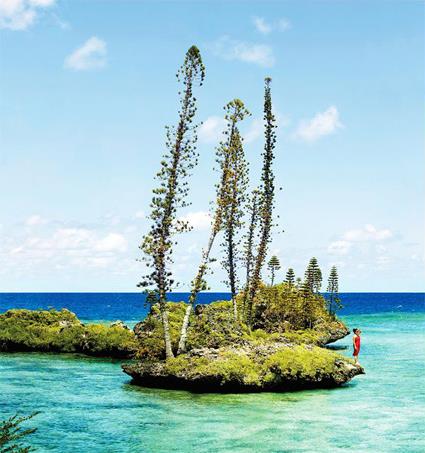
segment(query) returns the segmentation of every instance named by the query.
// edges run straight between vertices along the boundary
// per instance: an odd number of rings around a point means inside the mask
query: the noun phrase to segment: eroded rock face
[[[318,323],[315,326],[315,330],[317,330],[320,334],[319,344],[323,346],[337,341],[347,336],[350,332],[346,325],[340,321],[336,320],[335,321]]]

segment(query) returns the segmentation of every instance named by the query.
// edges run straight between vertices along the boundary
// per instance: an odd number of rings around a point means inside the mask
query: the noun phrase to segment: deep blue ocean
[[[0,312],[13,308],[42,309],[54,308],[58,309],[66,308],[72,311],[82,320],[117,320],[136,321],[144,318],[148,311],[143,293],[0,293]],[[340,297],[344,307],[338,314],[343,315],[383,313],[406,313],[425,312],[425,293],[341,293]],[[208,303],[218,300],[230,300],[230,293],[220,293],[206,292],[199,295],[199,303]],[[169,293],[169,301],[187,301],[189,293]]]
[[[425,453],[425,297],[423,293],[345,293],[340,295],[345,306],[339,315],[350,328],[360,327],[362,331],[362,345],[359,360],[367,372],[342,387],[330,390],[314,390],[284,393],[237,394],[194,394],[184,391],[149,389],[132,385],[129,377],[122,372],[119,361],[72,354],[0,353],[0,421],[18,412],[25,415],[39,410],[40,414],[27,423],[27,427],[36,427],[38,431],[28,439],[38,452],[77,453],[219,453],[223,452],[242,453],[352,453]],[[85,321],[106,321],[121,319],[130,325],[143,318],[147,312],[142,294],[122,294],[88,293],[4,294],[0,296],[0,312],[13,308],[68,308]],[[340,353],[351,357],[351,335],[332,345]],[[225,293],[205,293],[200,297],[203,303],[229,298]],[[170,295],[171,300],[186,300],[187,294]]]

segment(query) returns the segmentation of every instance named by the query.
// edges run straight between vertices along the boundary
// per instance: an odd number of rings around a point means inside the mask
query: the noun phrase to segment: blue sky
[[[207,70],[206,83],[198,92],[199,106],[197,119],[204,122],[199,135],[200,161],[190,182],[192,206],[179,214],[191,220],[195,231],[182,237],[176,252],[174,271],[184,291],[194,275],[208,232],[208,205],[217,175],[213,171],[214,151],[222,126],[222,106],[234,97],[242,99],[253,115],[242,125],[252,184],[257,184],[261,165],[263,78],[271,75],[274,106],[279,124],[275,180],[284,190],[277,195],[277,209],[284,233],[275,235],[270,251],[280,258],[283,274],[289,265],[301,277],[310,257],[316,256],[325,274],[334,263],[339,267],[341,291],[422,291],[424,279],[424,6],[423,2],[384,1],[342,2],[184,2],[41,0],[0,0],[0,291],[134,291],[143,271],[138,246],[149,225],[147,220],[153,177],[164,149],[164,126],[176,122],[178,88],[174,75],[189,45],[196,44],[201,50]],[[224,289],[222,271],[217,265],[209,283],[214,290]]]

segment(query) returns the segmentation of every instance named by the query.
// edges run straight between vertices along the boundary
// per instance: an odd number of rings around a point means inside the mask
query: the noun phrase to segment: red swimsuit
[[[358,336],[356,336],[354,340],[354,349],[353,356],[358,356],[360,349],[360,337]]]

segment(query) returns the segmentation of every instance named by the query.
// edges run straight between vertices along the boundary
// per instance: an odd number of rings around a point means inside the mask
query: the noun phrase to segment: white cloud
[[[343,240],[339,240],[331,243],[328,247],[328,251],[330,254],[341,255],[345,255],[350,251],[351,247],[352,244],[350,242]]]
[[[377,229],[374,225],[367,224],[362,228],[349,230],[344,233],[339,240],[332,242],[328,247],[328,253],[335,255],[346,255],[350,252],[366,254],[375,253],[379,254],[377,260],[384,259],[382,255],[388,251],[387,248],[381,242],[393,238],[393,234],[391,230],[386,228],[382,229]],[[381,243],[372,246],[371,245],[377,242]]]
[[[0,29],[20,30],[24,30],[33,24],[37,17],[37,16],[42,9],[53,6],[55,4],[55,0],[0,0]]]
[[[217,143],[222,139],[223,135],[223,131],[226,125],[225,119],[217,116],[209,116],[203,123],[199,128],[198,132],[198,136],[200,141],[206,143]]]
[[[292,24],[291,23],[288,19],[284,18],[283,18],[278,21],[277,28],[281,31],[286,31],[292,28]]]
[[[184,221],[189,223],[189,224],[193,229],[198,231],[205,230],[209,228],[211,224],[211,214],[206,211],[199,211],[195,212],[190,212],[178,219],[181,221]]]
[[[47,7],[52,6],[55,2],[55,0],[29,0],[29,4],[36,7],[38,6],[41,7]]]
[[[127,241],[121,234],[115,233],[109,233],[108,235],[101,239],[96,242],[95,246],[95,250],[103,252],[123,252],[127,250]]]
[[[100,234],[98,231],[85,228],[60,228],[49,234],[46,230],[44,235],[27,237],[18,245],[13,246],[9,249],[8,253],[10,257],[20,258],[30,261],[45,261],[63,265],[70,264],[75,264],[82,265],[85,261],[87,264],[94,263],[97,259],[104,258],[108,258],[112,259],[121,254],[127,250],[127,241],[121,234],[115,233]]]
[[[269,34],[272,30],[272,25],[267,23],[264,18],[260,17],[254,17],[253,20],[256,30],[263,34]]]
[[[392,238],[393,234],[391,230],[385,228],[380,230],[370,224],[366,224],[363,228],[359,229],[353,229],[348,231],[343,235],[343,239],[349,241],[380,241]]]
[[[43,225],[47,223],[47,220],[42,217],[39,215],[32,215],[26,219],[25,224],[28,226],[32,226]]]
[[[262,134],[264,130],[264,125],[263,120],[259,118],[256,118],[252,120],[248,129],[244,135],[244,141],[248,144],[253,142],[259,138]]]
[[[226,60],[234,60],[256,64],[263,67],[271,67],[275,64],[275,59],[272,48],[266,45],[245,42],[231,39],[225,36],[218,39],[211,47],[213,53],[217,56]]]
[[[143,219],[145,218],[145,214],[144,211],[140,210],[141,211],[137,211],[135,214],[135,218],[139,219]]]
[[[103,68],[106,64],[107,49],[106,42],[94,36],[87,40],[84,44],[67,57],[64,64],[65,67],[76,71],[98,69]]]
[[[339,112],[335,106],[330,106],[326,111],[317,113],[311,120],[302,120],[299,125],[294,135],[296,139],[299,139],[306,142],[312,142],[316,141],[322,137],[328,135],[335,133],[339,129],[343,127],[343,126],[339,118]]]
[[[268,35],[273,31],[286,31],[291,28],[291,24],[289,20],[285,18],[282,18],[277,21],[273,22],[268,22],[262,17],[254,16],[253,21],[254,25],[257,31],[264,35]]]

